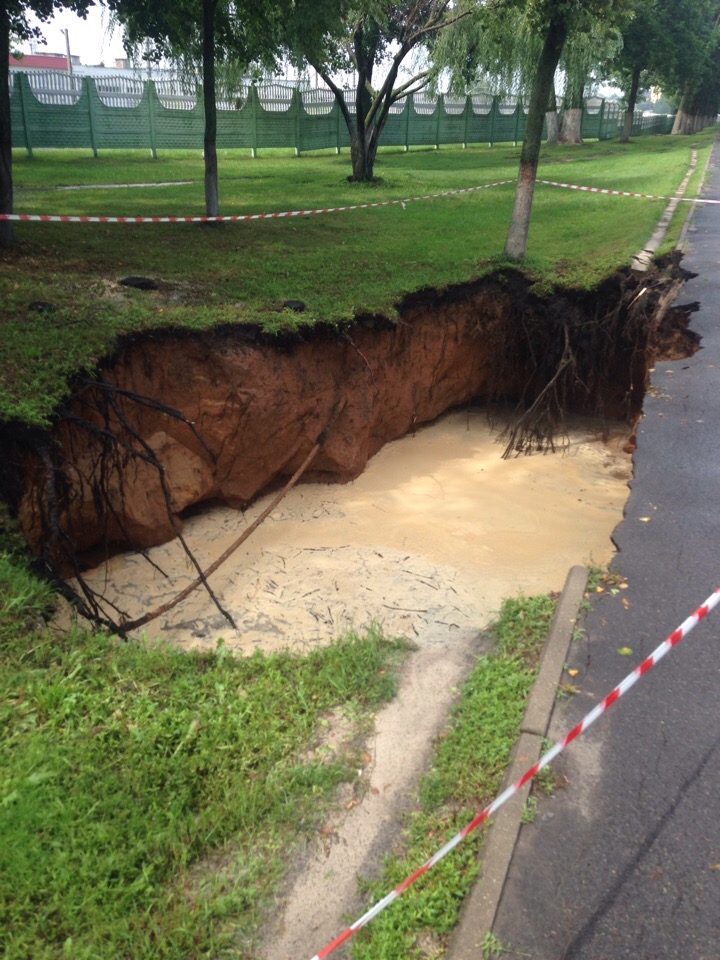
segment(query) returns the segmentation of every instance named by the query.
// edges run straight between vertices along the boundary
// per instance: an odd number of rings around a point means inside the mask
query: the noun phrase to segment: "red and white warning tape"
[[[720,204],[720,200],[714,199],[705,199],[689,197],[672,197],[661,195],[657,195],[586,186],[555,181],[538,179],[536,182],[540,184],[580,191],[607,195],[633,197],[640,198],[669,201],[674,199],[679,201],[709,204]]]
[[[430,858],[344,931],[314,955],[313,960],[323,960],[400,896],[403,892],[451,851],[472,832],[491,816],[541,770],[546,766],[576,738],[586,730],[645,674],[656,664],[720,602],[720,586],[710,597],[672,633],[561,740],[549,750],[516,781],[480,812],[458,833]]]
[[[505,180],[437,193],[398,199],[342,206],[263,213],[216,216],[155,216],[151,217],[133,216],[99,216],[31,214],[0,214],[0,221],[95,223],[187,223],[232,222],[286,218],[398,205],[404,206],[408,203],[469,193],[517,182],[513,180]],[[707,204],[720,204],[720,200],[685,197],[672,197],[580,185],[541,179],[536,183],[584,192],[667,201],[674,200]]]
[[[516,182],[513,180],[505,180],[427,195],[409,197],[402,199],[381,201],[343,206],[264,213],[217,216],[157,216],[153,217],[129,216],[43,215],[21,214],[0,214],[0,220],[44,222],[107,223],[193,223],[246,221],[295,217],[396,205],[404,206],[408,203],[468,193]]]

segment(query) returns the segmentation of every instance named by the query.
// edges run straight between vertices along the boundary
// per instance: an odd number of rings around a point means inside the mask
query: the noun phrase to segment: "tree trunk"
[[[564,19],[552,20],[549,25],[534,77],[520,161],[519,172],[512,214],[504,251],[507,256],[519,258],[525,256],[534,188],[541,147],[543,118],[554,76],[567,35],[567,27]]]
[[[691,95],[687,85],[683,93],[675,118],[671,134],[676,135],[686,132],[688,119],[688,113],[690,106]]]
[[[576,71],[567,77],[567,87],[565,97],[565,108],[563,114],[561,131],[559,137],[560,142],[574,144],[582,144],[581,130],[583,98],[586,76],[584,71],[580,73]]]
[[[632,75],[627,108],[625,116],[623,129],[618,142],[625,143],[629,142],[632,131],[633,122],[638,93],[641,69],[637,66],[633,71]]]
[[[561,142],[572,144],[582,144],[581,130],[582,116],[582,107],[570,107],[565,109],[563,116],[561,132],[559,138]]]
[[[367,137],[358,133],[351,139],[351,147],[352,177],[354,181],[372,181],[374,174],[374,166],[377,150],[376,138],[370,137],[370,143],[366,143]]]
[[[5,5],[0,3],[0,213],[11,214],[13,210],[12,149],[10,108],[10,96],[8,68],[10,49],[9,21]],[[0,248],[10,247],[13,240],[13,231],[11,221],[0,220]]]
[[[215,12],[217,0],[203,0],[203,98],[205,119],[204,138],[205,189],[206,216],[218,217],[218,176],[216,143],[217,129],[216,89],[215,74]]]
[[[554,83],[552,83],[547,107],[545,117],[546,128],[547,132],[546,143],[549,145],[555,144],[559,142],[559,127],[557,109],[557,101]]]

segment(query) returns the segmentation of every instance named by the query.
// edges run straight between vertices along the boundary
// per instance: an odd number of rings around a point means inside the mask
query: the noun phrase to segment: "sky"
[[[66,53],[64,29],[69,29],[70,50],[72,55],[79,55],[81,64],[96,65],[102,62],[108,66],[114,65],[115,59],[125,57],[121,33],[118,29],[108,36],[108,13],[97,7],[92,7],[85,20],[67,11],[62,11],[47,23],[33,22],[38,24],[46,41],[45,45],[37,44],[36,53]],[[17,46],[24,52],[29,53],[31,48],[27,42]]]

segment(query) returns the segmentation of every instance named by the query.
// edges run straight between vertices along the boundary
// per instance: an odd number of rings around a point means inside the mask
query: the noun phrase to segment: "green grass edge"
[[[463,687],[448,726],[436,743],[432,765],[419,786],[417,809],[410,815],[400,849],[388,856],[381,877],[362,886],[368,905],[377,901],[406,878],[472,819],[498,792],[517,737],[528,696],[557,601],[556,595],[521,596],[506,599],[489,631],[495,643],[494,652],[480,657]],[[476,876],[483,833],[479,830],[468,837],[362,931],[352,945],[352,960],[423,960],[443,954],[449,934],[457,922],[462,903]]]

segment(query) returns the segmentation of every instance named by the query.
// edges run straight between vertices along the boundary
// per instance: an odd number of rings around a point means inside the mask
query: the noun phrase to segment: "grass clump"
[[[78,630],[63,637],[33,626],[48,604],[49,591],[29,573],[4,557],[0,560],[0,906],[0,954],[7,960],[79,960],[128,956],[162,958],[253,955],[250,944],[258,910],[283,872],[288,847],[314,825],[338,784],[357,775],[354,748],[317,758],[309,751],[323,716],[342,705],[357,717],[394,693],[395,666],[407,646],[384,638],[378,630],[352,635],[307,656],[283,654],[236,659],[221,646],[213,653],[183,653],[165,646],[118,642],[115,638]]]
[[[408,824],[402,853],[388,857],[381,877],[366,887],[368,903],[375,902],[404,879],[458,831],[497,794],[518,731],[543,644],[557,603],[551,595],[506,599],[491,632],[497,642],[494,653],[478,659],[453,712],[448,730],[439,740],[430,772],[424,777],[419,790],[419,806]],[[476,831],[404,893],[401,902],[383,911],[357,938],[353,946],[353,960],[413,960],[441,953],[447,936],[455,924],[461,904],[475,876],[477,852],[482,841],[482,831]]]

